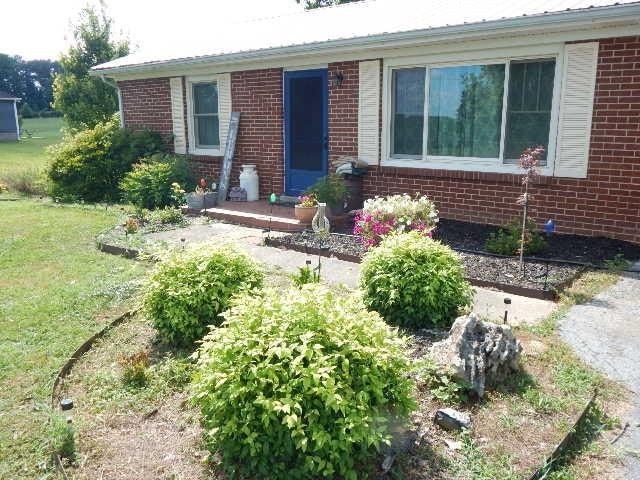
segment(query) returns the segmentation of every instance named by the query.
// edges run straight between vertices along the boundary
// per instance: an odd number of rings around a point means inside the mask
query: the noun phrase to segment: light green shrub
[[[204,336],[210,325],[219,325],[223,319],[218,315],[228,308],[233,296],[245,291],[261,287],[264,275],[260,267],[247,256],[229,245],[216,246],[206,245],[199,245],[183,251],[175,252],[158,264],[149,279],[143,300],[143,307],[149,318],[153,320],[161,338],[169,343],[185,346],[189,346]]]
[[[472,291],[469,284],[465,281],[463,268],[458,257],[450,248],[415,231],[407,233],[388,236],[376,247],[367,252],[363,258],[360,281],[361,288],[364,292],[364,303],[370,308],[378,312],[389,322],[405,327],[450,326],[454,319],[459,308],[470,304],[472,297]]]
[[[228,474],[264,479],[363,478],[358,469],[389,437],[389,422],[402,421],[413,408],[413,381],[406,376],[409,368],[404,341],[374,312],[368,312],[360,300],[336,295],[317,284],[291,289],[282,295],[270,290],[261,298],[246,296],[223,315],[226,321],[221,328],[212,331],[201,346],[194,381],[194,401],[201,409],[209,449],[221,452]]]
[[[133,170],[127,173],[120,184],[124,200],[139,208],[154,209],[169,206],[176,206],[172,184],[177,183],[182,184],[190,181],[187,163],[183,156],[167,154],[157,154],[143,160],[133,166]]]

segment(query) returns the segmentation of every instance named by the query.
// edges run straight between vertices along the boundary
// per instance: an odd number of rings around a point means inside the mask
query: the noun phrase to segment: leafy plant
[[[228,308],[233,296],[245,291],[261,287],[264,275],[260,267],[244,254],[239,252],[232,245],[213,246],[204,244],[182,251],[173,252],[156,266],[149,279],[143,300],[144,311],[152,319],[162,339],[173,344],[189,346],[204,336],[210,325],[219,325],[223,319],[218,315]]]
[[[118,116],[114,115],[110,120],[98,124],[93,128],[65,136],[61,143],[49,147],[49,153],[52,157],[52,162],[47,173],[52,185],[52,196],[67,200],[81,199],[90,202],[115,202],[120,200],[121,195],[119,185],[126,173],[132,169],[132,165],[140,158],[147,157],[164,149],[164,144],[160,134],[148,130],[136,131],[120,128]]]
[[[136,218],[130,217],[128,217],[125,223],[125,232],[128,234],[132,234],[136,233],[139,229],[139,222]]]
[[[123,370],[121,379],[123,384],[130,387],[139,388],[144,387],[147,383],[148,379],[147,374],[147,370],[150,366],[148,351],[143,350],[128,356],[124,356],[120,358],[119,363]]]
[[[526,224],[525,235],[522,234],[522,227],[518,221],[514,220],[504,227],[495,232],[491,232],[485,243],[485,248],[490,252],[505,255],[515,255],[519,253],[522,243],[524,237],[524,255],[530,255],[535,254],[544,250],[547,245],[546,241],[542,235],[536,231],[536,223],[529,219]]]
[[[525,149],[520,156],[518,165],[524,172],[522,179],[522,184],[524,187],[524,191],[517,201],[518,204],[523,206],[523,211],[520,234],[520,245],[517,252],[519,254],[521,270],[524,272],[524,259],[526,245],[530,241],[527,236],[528,209],[531,198],[529,191],[531,180],[539,174],[538,167],[545,150],[541,144],[537,146]]]
[[[67,422],[63,416],[56,412],[52,412],[50,419],[49,430],[49,441],[51,452],[61,458],[74,459],[76,455],[75,434],[72,424]]]
[[[472,298],[472,289],[464,277],[463,268],[458,257],[450,248],[415,231],[388,236],[376,247],[368,251],[363,258],[360,280],[360,284],[364,294],[364,303],[370,308],[378,312],[387,320],[400,326],[418,328],[432,325],[445,327],[451,325],[460,307],[470,305]]]
[[[317,201],[324,203],[333,208],[343,208],[347,193],[347,189],[342,175],[333,173],[321,178],[308,189],[304,194],[308,196],[314,196]]]
[[[161,225],[177,225],[181,224],[185,222],[185,218],[180,210],[180,209],[168,206],[161,209],[152,210],[145,215],[145,219],[151,223]]]
[[[389,234],[414,230],[418,231],[427,236],[431,236],[438,222],[438,213],[433,202],[429,200],[427,196],[419,196],[418,194],[413,198],[406,194],[372,198],[365,201],[362,212],[355,217],[353,232],[365,246],[370,247],[377,245],[383,237]]]
[[[298,196],[297,200],[299,205],[302,207],[307,208],[311,208],[317,206],[318,202],[316,198],[315,194],[307,194],[309,195],[304,195]]]
[[[291,275],[293,282],[296,287],[300,288],[304,285],[314,283],[320,283],[320,275],[318,271],[307,264],[303,267],[299,267],[298,272]]]
[[[156,154],[148,158],[143,159],[137,164],[133,166],[133,170],[125,175],[120,185],[123,194],[124,200],[139,208],[153,209],[172,205],[177,206],[175,202],[176,190],[173,183],[184,183],[189,181],[189,173],[185,157],[169,154]]]
[[[424,386],[434,398],[440,402],[448,404],[453,403],[461,403],[468,400],[468,396],[469,386],[464,382],[452,376],[449,372],[443,371],[437,366],[433,360],[427,357],[417,366],[417,375],[420,387]]]
[[[359,299],[337,295],[319,285],[307,285],[300,290],[292,289],[283,294],[273,291],[266,292],[263,297],[245,296],[224,314],[224,328],[212,330],[202,344],[193,386],[195,403],[201,408],[205,437],[211,451],[221,453],[228,473],[244,477],[271,479],[343,478],[353,480],[359,477],[357,467],[389,439],[391,422],[402,422],[415,405],[412,394],[413,383],[406,375],[409,366],[404,341],[373,312],[367,312]]]
[[[0,178],[0,183],[3,183],[6,188],[6,190],[32,196],[41,195],[45,195],[47,192],[47,184],[46,177],[38,169],[27,169],[25,170],[15,170],[4,172]]]
[[[624,254],[618,253],[611,259],[604,260],[604,264],[607,269],[614,271],[623,271],[627,269],[631,266],[631,262],[625,259]]]

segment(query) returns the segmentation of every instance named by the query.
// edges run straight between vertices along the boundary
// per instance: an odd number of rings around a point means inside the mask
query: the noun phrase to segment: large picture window
[[[437,159],[498,160],[504,164],[514,163],[525,148],[537,145],[549,146],[555,78],[556,62],[554,58],[522,60],[507,60],[483,64],[476,64],[395,68],[391,71],[391,115],[390,158],[424,159],[428,160]]]
[[[194,83],[192,87],[193,111],[193,120],[195,143],[197,148],[209,149],[214,148],[219,148],[220,144],[219,135],[218,94],[216,83]]]

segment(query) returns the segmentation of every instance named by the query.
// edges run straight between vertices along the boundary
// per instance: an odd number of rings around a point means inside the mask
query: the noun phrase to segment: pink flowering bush
[[[438,213],[433,202],[426,196],[417,195],[413,198],[406,194],[375,198],[365,201],[362,212],[355,217],[355,223],[353,232],[367,248],[377,245],[384,237],[392,233],[399,233],[411,231],[419,231],[426,236],[431,237],[438,221]]]

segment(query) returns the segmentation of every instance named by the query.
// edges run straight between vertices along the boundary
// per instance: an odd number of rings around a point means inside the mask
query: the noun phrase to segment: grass
[[[0,383],[4,386],[0,391],[0,478],[41,478],[49,449],[47,438],[49,413],[46,405],[56,371],[78,346],[106,322],[101,313],[125,301],[136,288],[135,281],[143,273],[144,265],[96,251],[94,237],[117,221],[119,211],[93,207],[65,206],[25,199],[2,204],[2,233],[0,237]]]
[[[32,119],[24,119],[22,128],[23,132],[22,139],[17,142],[4,142],[0,143],[0,176],[8,172],[14,172],[24,170],[41,170],[46,166],[47,158],[45,147],[57,142],[62,138],[61,130],[63,123],[61,118],[34,118]],[[31,132],[32,138],[28,137],[24,132]]]

